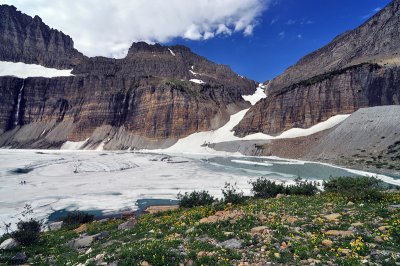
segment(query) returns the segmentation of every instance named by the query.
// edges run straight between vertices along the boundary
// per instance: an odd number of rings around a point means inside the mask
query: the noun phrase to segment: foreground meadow
[[[102,220],[46,232],[41,234],[36,244],[27,246],[20,245],[12,249],[0,251],[0,264],[26,263],[38,265],[222,265],[399,265],[400,259],[400,192],[396,190],[383,192],[379,200],[350,201],[348,197],[337,193],[319,193],[313,196],[293,195],[280,195],[267,199],[243,198],[237,205],[224,201],[215,202],[211,205],[177,209],[134,217]],[[0,242],[6,239],[4,235]]]

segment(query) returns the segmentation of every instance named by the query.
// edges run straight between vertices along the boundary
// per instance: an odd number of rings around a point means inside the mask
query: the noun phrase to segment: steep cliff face
[[[108,126],[103,133],[105,139],[109,132],[124,128],[126,134],[151,140],[158,140],[177,139],[195,132],[214,129],[226,123],[229,119],[231,112],[247,107],[246,103],[239,101],[241,95],[239,91],[232,91],[221,86],[204,85],[194,84],[188,81],[177,81],[172,79],[151,77],[145,78],[116,78],[92,76],[82,77],[54,78],[50,79],[40,78],[29,78],[25,80],[10,77],[0,78],[0,90],[2,94],[2,111],[1,124],[3,131],[19,130],[20,138],[16,138],[6,134],[3,140],[3,146],[22,147],[30,147],[33,143],[45,138],[61,125],[64,129],[63,137],[59,137],[55,142],[47,140],[48,147],[57,146],[66,141],[80,141],[91,137],[98,128]],[[22,85],[24,85],[20,105],[18,100]],[[41,134],[35,136],[29,131],[33,130]],[[16,120],[16,112],[19,112],[20,119]],[[103,141],[100,137],[95,142]]]
[[[291,67],[268,84],[269,97],[252,107],[241,122],[235,129],[237,135],[242,136],[257,132],[262,132],[268,134],[278,134],[283,131],[294,127],[307,128],[338,114],[349,114],[363,107],[400,104],[400,74],[399,70],[400,62],[400,0],[395,0],[384,9],[361,26],[334,39],[330,44],[303,58],[295,66]]]
[[[0,61],[22,62],[58,68],[70,68],[77,64],[84,56],[75,49],[73,41],[70,37],[57,30],[52,29],[43,23],[40,17],[36,16],[33,18],[18,11],[14,6],[0,5]]]
[[[106,148],[113,149],[142,148],[157,148],[171,145],[178,139],[196,132],[215,129],[225,124],[233,113],[249,107],[249,103],[243,100],[242,95],[252,94],[256,88],[255,82],[239,76],[226,66],[216,64],[191,52],[189,48],[182,46],[165,47],[158,44],[134,43],[125,59],[113,59],[101,57],[89,58],[82,56],[74,50],[72,40],[58,31],[51,30],[38,18],[33,19],[17,11],[12,7],[2,6],[0,10],[6,15],[0,33],[2,40],[13,40],[0,53],[0,60],[20,61],[58,67],[73,66],[73,77],[37,78],[20,79],[13,77],[0,77],[0,134],[0,146],[20,148],[57,148],[67,141],[79,141],[88,140],[85,144],[87,148],[95,148],[101,144]],[[36,34],[34,39],[30,34],[33,30]]]
[[[384,105],[395,105],[400,104],[400,67],[386,68],[373,64],[362,64],[312,78],[293,85],[282,90],[270,93],[267,99],[253,107],[235,129],[236,134],[240,136],[244,136],[251,132],[264,132],[270,134],[277,134],[291,128],[308,128],[335,115],[352,113],[363,107],[368,107]]]

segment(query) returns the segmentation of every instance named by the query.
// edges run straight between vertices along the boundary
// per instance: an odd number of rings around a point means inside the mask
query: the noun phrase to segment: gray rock
[[[219,244],[222,247],[228,249],[240,249],[242,246],[242,242],[241,240],[233,239],[229,239],[231,240],[227,240]]]
[[[61,222],[55,222],[48,224],[48,229],[51,231],[60,230],[62,228],[63,222],[64,221],[59,221]]]
[[[120,230],[124,230],[132,228],[137,225],[137,221],[136,219],[133,219],[129,220],[119,225],[118,228]]]
[[[389,211],[394,211],[400,209],[400,205],[389,205],[388,208]]]
[[[28,259],[28,258],[24,252],[19,252],[11,259],[14,264],[20,264],[25,263]]]
[[[101,234],[95,234],[97,235],[88,236],[84,235],[80,237],[75,239],[68,242],[67,245],[68,246],[74,249],[78,249],[85,248],[89,247],[100,235]]]
[[[103,231],[105,232],[102,232],[94,236],[94,237],[96,241],[106,238],[110,235],[108,231]]]
[[[12,238],[10,238],[2,242],[0,246],[0,250],[10,250],[15,248],[20,244],[17,241]]]

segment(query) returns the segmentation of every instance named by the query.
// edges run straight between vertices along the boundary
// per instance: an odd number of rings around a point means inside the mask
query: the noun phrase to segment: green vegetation
[[[311,196],[315,195],[318,191],[318,184],[316,183],[304,181],[300,178],[296,179],[296,184],[292,185],[277,184],[276,182],[267,179],[262,177],[255,181],[251,182],[252,187],[252,191],[256,198],[268,198],[275,197],[279,194],[286,195],[300,195]]]
[[[191,208],[197,206],[203,206],[212,204],[215,200],[214,197],[209,194],[208,191],[192,191],[194,192],[182,194],[178,194],[178,198],[180,201],[180,207],[187,208]]]
[[[200,96],[199,91],[199,86],[202,86],[193,83],[189,81],[182,80],[171,78],[170,78],[165,81],[165,85],[169,86],[172,88],[182,92],[188,93],[193,96]]]
[[[35,220],[32,219],[28,221],[19,221],[17,224],[17,230],[12,233],[11,232],[11,237],[18,241],[21,245],[25,245],[26,246],[35,244],[39,240],[41,229],[41,223]]]
[[[323,183],[325,192],[337,193],[341,195],[350,201],[357,202],[369,201],[373,201],[377,202],[382,199],[383,195],[381,191],[382,190],[383,182],[373,177],[339,177],[337,178],[333,178]]]
[[[263,265],[269,263],[273,265],[397,265],[400,261],[400,207],[400,192],[381,191],[381,197],[377,199],[350,203],[347,193],[342,193],[337,189],[349,186],[354,192],[362,186],[383,189],[372,179],[344,178],[336,178],[325,183],[327,191],[310,196],[292,194],[287,196],[273,197],[268,193],[256,198],[249,198],[237,204],[227,203],[225,200],[213,205],[214,199],[205,191],[186,193],[184,198],[189,206],[201,203],[205,205],[152,214],[143,214],[132,228],[122,230],[117,227],[126,220],[113,219],[88,223],[86,231],[81,233],[97,237],[90,245],[82,248],[73,248],[69,243],[80,236],[76,231],[64,229],[42,233],[37,243],[29,246],[19,246],[13,250],[0,252],[0,264],[11,264],[11,259],[17,252],[24,252],[28,257],[28,263],[38,265],[74,265],[81,263],[88,265],[118,262],[118,265],[203,265],[239,265],[256,264]],[[273,183],[268,183],[263,179],[258,179],[260,191],[264,193],[264,187],[273,187]],[[228,185],[225,191],[234,191],[228,195],[239,193],[237,187]],[[305,183],[301,180],[296,187]]]
[[[89,214],[84,212],[79,211],[75,211],[67,214],[67,216],[62,219],[63,223],[63,227],[67,228],[68,229],[73,229],[79,226],[79,225],[92,222],[94,219],[94,215]]]
[[[227,203],[236,204],[243,203],[245,200],[245,198],[242,191],[239,192],[239,190],[236,184],[232,185],[230,183],[226,183],[223,190],[222,189],[222,193],[224,197],[224,202]]]

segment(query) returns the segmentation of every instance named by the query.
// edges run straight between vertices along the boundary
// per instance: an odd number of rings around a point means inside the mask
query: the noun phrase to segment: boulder
[[[57,222],[53,222],[49,224],[48,225],[48,229],[51,231],[60,230],[62,228],[63,222],[64,221],[61,221]]]
[[[325,233],[325,234],[331,236],[349,237],[350,237],[354,236],[354,232],[350,231],[333,230],[330,230]]]
[[[79,234],[84,232],[87,231],[88,227],[87,228],[87,224],[83,224],[81,225],[77,228],[73,230],[75,232]]]
[[[338,213],[334,213],[332,214],[326,215],[324,218],[330,221],[334,221],[338,220],[341,216],[342,215]]]
[[[240,249],[242,246],[242,242],[241,240],[233,239],[229,239],[231,240],[227,240],[219,244],[222,247],[228,249]]]
[[[124,230],[132,228],[137,225],[137,220],[134,218],[131,219],[119,225],[118,228],[120,230]]]
[[[255,227],[251,229],[250,233],[253,235],[263,235],[269,232],[269,228],[265,226],[258,226],[260,227]]]
[[[322,245],[326,247],[331,247],[333,245],[333,241],[329,240],[330,239],[326,239],[322,241]]]
[[[12,256],[11,262],[12,260],[13,264],[17,264],[17,265],[25,263],[28,259],[28,258],[24,252],[18,252],[13,258]]]
[[[199,224],[210,223],[214,223],[222,221],[228,221],[228,220],[232,223],[234,223],[244,215],[245,214],[241,211],[237,210],[232,210],[234,211],[219,211],[214,214],[214,215],[204,218],[199,221],[201,223]]]
[[[360,222],[355,222],[357,223],[352,223],[351,226],[355,227],[359,227],[364,225],[364,224]]]
[[[15,248],[20,244],[17,241],[12,238],[10,238],[2,242],[0,246],[0,250],[10,250]]]
[[[291,217],[287,217],[286,221],[291,224],[292,224],[298,221],[299,219],[297,217],[293,217],[289,216]]]
[[[75,239],[68,242],[67,245],[68,246],[74,249],[78,249],[90,247],[90,246],[94,240],[95,241],[101,235],[99,234],[95,234],[97,235],[88,236],[84,235],[80,237]]]

